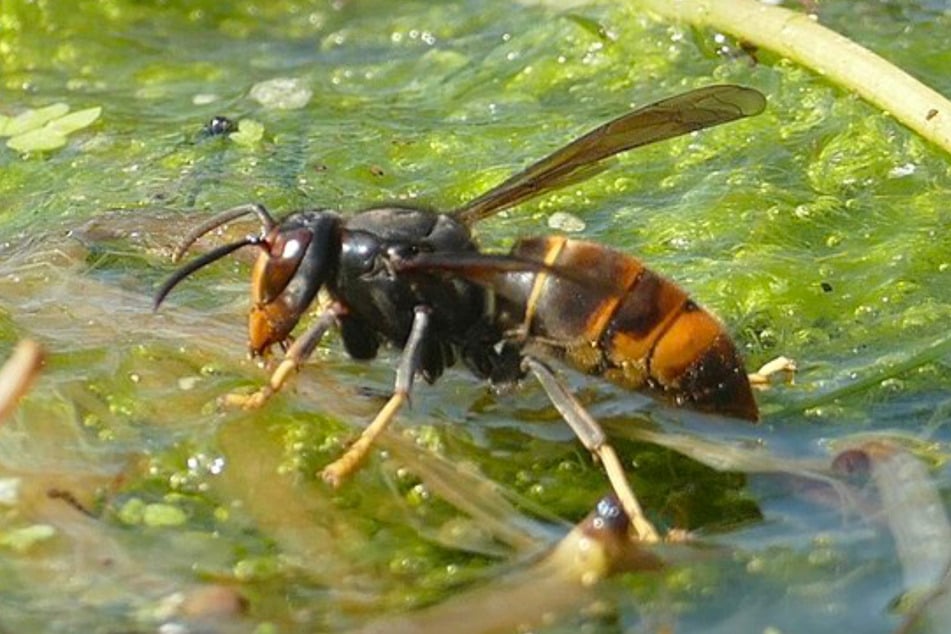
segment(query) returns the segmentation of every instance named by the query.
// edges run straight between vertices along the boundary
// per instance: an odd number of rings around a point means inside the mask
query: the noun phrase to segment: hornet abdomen
[[[487,284],[495,293],[497,319],[505,331],[562,358],[584,372],[602,376],[629,389],[652,391],[680,405],[756,420],[759,415],[744,366],[728,334],[716,318],[693,301],[683,289],[645,267],[639,260],[595,243],[567,239],[559,235],[519,240],[509,256],[545,265],[539,271],[499,272]]]

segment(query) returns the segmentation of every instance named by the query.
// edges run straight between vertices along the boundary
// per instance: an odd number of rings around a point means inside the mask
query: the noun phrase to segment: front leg
[[[401,408],[409,399],[415,375],[420,371],[421,363],[422,344],[429,324],[431,309],[427,306],[416,306],[411,331],[400,358],[393,394],[371,423],[363,431],[360,436],[347,450],[342,456],[324,468],[321,475],[325,482],[334,487],[338,486],[357,469],[366,457],[376,439],[389,425]]]
[[[330,328],[338,323],[338,319],[344,309],[335,303],[323,311],[312,326],[288,348],[283,358],[272,373],[267,384],[252,394],[228,394],[222,398],[223,404],[230,407],[240,407],[246,409],[255,409],[262,406],[271,396],[280,390],[290,377],[312,353],[323,336]]]

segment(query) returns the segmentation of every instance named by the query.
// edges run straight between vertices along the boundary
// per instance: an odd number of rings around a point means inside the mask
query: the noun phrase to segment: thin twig
[[[43,361],[44,354],[41,346],[36,342],[29,340],[23,340],[18,344],[13,353],[0,371],[0,424],[4,421],[15,408],[21,397],[27,392],[38,373]]]

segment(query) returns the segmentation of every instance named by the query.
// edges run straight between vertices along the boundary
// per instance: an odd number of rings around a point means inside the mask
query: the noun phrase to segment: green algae
[[[825,460],[824,441],[859,429],[928,434],[939,466],[948,454],[948,320],[951,316],[948,159],[883,114],[788,62],[734,48],[720,56],[709,32],[656,23],[626,4],[581,5],[564,11],[499,2],[443,3],[142,3],[114,0],[86,4],[6,2],[0,15],[0,111],[5,135],[52,104],[69,104],[30,122],[34,131],[86,112],[87,124],[58,131],[66,143],[26,159],[15,149],[0,148],[0,353],[24,335],[41,339],[52,353],[42,381],[0,438],[3,475],[38,482],[22,506],[0,516],[4,535],[45,523],[16,516],[36,506],[52,513],[56,534],[0,554],[0,603],[0,630],[105,631],[119,623],[154,629],[155,621],[136,621],[141,606],[200,579],[234,583],[251,599],[252,611],[233,631],[343,631],[378,616],[439,601],[474,581],[486,583],[528,554],[442,500],[404,463],[380,455],[343,490],[328,492],[315,475],[371,416],[392,383],[392,354],[371,365],[350,362],[333,336],[289,389],[260,413],[222,411],[217,396],[259,386],[265,373],[243,357],[248,265],[240,259],[207,269],[153,317],[149,295],[170,270],[169,249],[209,211],[258,200],[279,214],[304,205],[354,211],[379,200],[451,209],[573,137],[634,106],[704,83],[738,82],[766,92],[770,108],[759,117],[621,156],[607,173],[482,223],[477,234],[489,249],[502,250],[517,236],[549,233],[548,217],[563,210],[584,222],[583,236],[635,254],[686,287],[727,323],[753,367],[780,353],[799,361],[798,377],[759,396],[767,417],[747,442]],[[788,631],[796,624],[891,632],[881,595],[898,590],[888,543],[846,531],[836,510],[819,513],[787,488],[738,474],[719,474],[677,454],[640,443],[618,442],[636,489],[659,524],[694,529],[731,555],[690,557],[660,578],[626,577],[604,593],[618,618],[578,617],[589,631],[608,632],[674,612],[684,616],[676,631],[701,631],[715,621]],[[419,390],[399,423],[425,451],[479,471],[506,490],[523,514],[515,525],[536,541],[583,516],[605,489],[603,477],[532,384],[513,395],[494,395],[461,370]],[[901,7],[822,2],[824,22],[897,59],[947,94],[946,55],[933,48],[949,17],[926,2]],[[595,414],[617,425],[655,425],[636,396],[568,375]],[[296,111],[268,108],[250,97],[252,86],[277,78],[298,78],[313,94]],[[82,519],[42,500],[48,487],[71,487],[98,517]],[[239,132],[220,138],[201,134],[216,114],[239,121]],[[936,466],[936,485],[947,492],[947,472]]]

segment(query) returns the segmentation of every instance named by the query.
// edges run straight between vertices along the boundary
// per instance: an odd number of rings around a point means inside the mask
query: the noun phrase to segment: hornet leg
[[[749,382],[754,388],[763,389],[769,387],[772,377],[781,372],[785,374],[787,378],[787,382],[792,383],[797,369],[796,362],[784,356],[780,356],[773,359],[765,364],[755,372],[748,375]]]
[[[393,394],[374,419],[342,456],[324,468],[321,475],[324,480],[333,487],[339,486],[341,482],[355,471],[368,454],[376,438],[387,428],[403,405],[408,401],[415,376],[420,366],[423,339],[430,319],[430,309],[425,306],[417,306],[415,312],[411,331],[402,353],[397,371]]]
[[[269,378],[268,384],[252,394],[228,394],[222,399],[225,406],[253,409],[260,407],[274,394],[281,389],[293,372],[299,369],[300,365],[308,358],[329,328],[335,325],[341,308],[336,306],[331,306],[320,314],[316,322],[300,337],[287,350],[284,357]]]
[[[554,374],[550,368],[539,360],[531,357],[525,357],[524,363],[537,378],[553,404],[585,447],[595,455],[602,464],[610,482],[624,509],[631,520],[631,525],[638,539],[645,542],[657,542],[659,538],[655,528],[646,518],[628,482],[623,468],[613,448],[608,444],[606,435],[601,427],[567,388]]]

